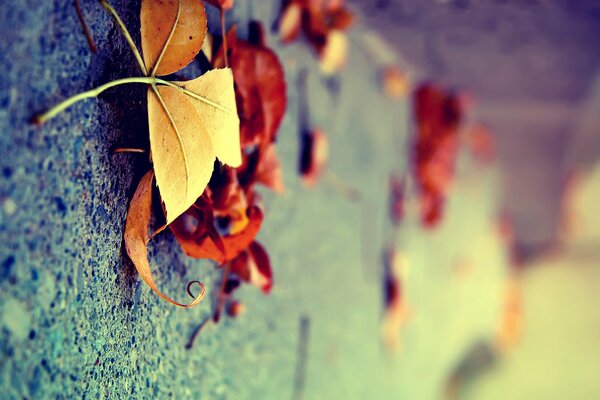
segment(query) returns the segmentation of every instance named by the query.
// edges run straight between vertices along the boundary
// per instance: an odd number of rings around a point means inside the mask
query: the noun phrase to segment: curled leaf
[[[190,303],[186,304],[179,303],[173,300],[161,292],[153,279],[148,259],[147,252],[148,233],[151,215],[152,197],[152,184],[154,175],[152,171],[148,171],[144,176],[139,183],[130,205],[126,220],[124,238],[126,250],[129,256],[143,281],[160,297],[174,305],[187,308],[198,304],[204,296],[205,292],[205,288],[203,284],[199,282],[191,282],[188,286],[188,293],[191,283],[197,283],[201,286],[201,291]]]
[[[140,17],[141,25],[141,38],[144,61],[148,71],[154,71],[157,76],[166,75],[176,72],[190,63],[199,52],[202,47],[207,28],[207,23],[205,11],[202,1],[196,0],[142,0]]]

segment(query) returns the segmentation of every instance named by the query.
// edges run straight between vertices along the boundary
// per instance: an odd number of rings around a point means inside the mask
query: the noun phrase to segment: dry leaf
[[[153,172],[149,170],[140,181],[131,202],[127,216],[124,235],[124,239],[127,252],[130,258],[134,264],[140,276],[156,294],[165,300],[175,305],[182,307],[191,307],[199,303],[204,296],[205,292],[204,285],[200,284],[202,291],[188,304],[184,304],[176,302],[161,292],[153,279],[148,260],[147,251],[148,233],[151,213]]]
[[[215,260],[218,264],[223,264],[239,255],[244,250],[249,246],[256,236],[262,223],[263,217],[262,211],[256,206],[248,207],[247,214],[249,220],[245,228],[240,232],[234,235],[225,236],[221,237],[224,246],[221,250],[210,237],[204,234],[203,230],[199,229],[194,236],[190,236],[187,228],[190,224],[186,219],[191,218],[195,217],[187,213],[178,218],[170,227],[185,253],[190,256],[196,258],[209,258]],[[203,224],[203,222],[198,222],[198,225]],[[190,225],[196,225],[195,222]]]
[[[190,63],[201,49],[205,37],[207,22],[203,2],[198,0],[181,0],[177,1],[151,0],[142,0],[140,21],[141,25],[141,39],[144,62],[149,72],[153,70],[158,61],[160,62],[154,73],[159,76],[171,74],[181,69]]]
[[[276,54],[262,43],[253,44],[236,38],[236,30],[232,29],[227,35],[227,40],[229,48],[229,64],[232,68],[236,85],[236,98],[240,121],[240,134],[242,146],[270,142],[275,140],[276,134],[285,113],[287,103],[285,78],[282,66]],[[215,60],[216,66],[224,64],[223,49],[221,49]],[[254,30],[260,31],[260,26]]]
[[[202,194],[212,175],[215,156],[225,163],[236,166],[241,163],[238,129],[238,119],[236,113],[231,71],[227,69],[210,71],[198,78],[180,85],[209,100],[212,104],[191,97],[174,88],[162,86],[155,91],[148,89],[148,112],[151,150],[157,182],[166,211],[167,225],[173,221],[190,207]]]

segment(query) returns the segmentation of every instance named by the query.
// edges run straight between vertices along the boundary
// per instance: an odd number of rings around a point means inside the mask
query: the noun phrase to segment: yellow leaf
[[[184,212],[201,196],[209,181],[212,174],[215,157],[219,157],[224,162],[233,166],[240,166],[241,158],[239,135],[239,120],[237,115],[231,70],[212,70],[197,79],[179,84],[189,90],[188,94],[177,88],[162,86],[148,91],[148,112],[151,152],[158,186],[166,211],[167,225],[173,221]]]
[[[190,63],[199,52],[202,46],[206,32],[207,21],[203,2],[199,0],[142,0],[140,17],[141,23],[141,38],[144,62],[149,73],[154,70],[153,75],[166,75],[176,72]]]
[[[201,287],[201,292],[188,304],[179,303],[173,300],[161,292],[153,279],[147,255],[148,232],[151,213],[152,199],[152,188],[153,174],[152,170],[145,174],[139,183],[130,205],[126,220],[124,239],[127,252],[130,258],[134,264],[140,276],[150,287],[156,294],[165,300],[177,306],[188,308],[198,304],[203,299],[205,292],[204,284],[195,281],[188,284],[188,294],[191,283],[198,283]]]
[[[236,168],[241,165],[240,135],[235,94],[233,87],[233,74],[230,68],[210,70],[199,78],[182,83],[181,86],[204,98],[216,103],[222,108],[218,108],[199,100],[193,101],[202,119],[202,123],[205,129],[211,133],[216,156],[223,163]]]

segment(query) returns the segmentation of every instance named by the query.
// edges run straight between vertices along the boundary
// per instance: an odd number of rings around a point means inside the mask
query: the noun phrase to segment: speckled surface
[[[411,216],[397,242],[412,262],[406,293],[413,315],[403,334],[403,352],[393,357],[386,354],[379,339],[380,299],[379,252],[389,233],[385,223],[386,179],[389,169],[404,170],[407,158],[407,103],[384,100],[377,89],[374,60],[364,56],[361,25],[350,35],[354,46],[347,70],[332,80],[321,77],[310,50],[301,42],[284,48],[271,39],[282,59],[289,83],[289,110],[280,132],[279,152],[287,191],[280,197],[265,192],[266,218],[260,238],[270,252],[275,272],[275,288],[268,298],[250,286],[239,293],[249,312],[235,320],[228,320],[203,332],[191,351],[184,347],[195,326],[211,313],[211,299],[188,311],[172,307],[151,293],[122,252],[122,231],[128,203],[138,180],[149,164],[143,155],[111,155],[114,146],[147,147],[147,129],[144,86],[120,87],[102,95],[100,99],[81,102],[40,128],[27,123],[31,116],[69,96],[116,78],[140,74],[127,46],[101,7],[94,1],[81,1],[100,51],[90,54],[71,1],[11,1],[0,9],[0,133],[0,399],[111,398],[284,399],[292,396],[300,315],[309,315],[311,325],[304,399],[350,399],[437,398],[449,369],[472,340],[491,335],[496,325],[505,266],[503,250],[493,227],[497,211],[494,170],[476,170],[466,154],[460,159],[459,176],[446,221],[434,235],[424,234]],[[351,202],[327,180],[314,189],[304,189],[296,175],[297,145],[297,95],[294,84],[297,72],[304,66],[310,71],[309,90],[312,120],[328,133],[331,143],[331,170],[343,181],[362,190],[362,202]],[[159,287],[176,299],[184,298],[187,281],[200,278],[210,290],[215,288],[218,276],[209,263],[186,258],[168,233],[154,239],[149,253]],[[242,27],[249,14],[270,26],[277,10],[273,2],[239,2],[233,17]],[[139,2],[115,4],[124,21],[137,38]],[[472,265],[466,278],[455,271],[458,261]]]

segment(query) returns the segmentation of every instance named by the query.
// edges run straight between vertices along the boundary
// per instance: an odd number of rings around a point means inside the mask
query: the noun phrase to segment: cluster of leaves
[[[260,26],[254,23],[255,41],[238,40],[234,29],[222,39],[222,45],[216,55],[212,54],[212,39],[204,41],[208,35],[206,14],[203,2],[196,0],[161,1],[157,0],[142,0],[140,13],[142,57],[120,17],[106,0],[100,0],[100,4],[110,13],[123,33],[144,76],[119,79],[67,99],[35,119],[38,124],[43,123],[78,101],[95,97],[104,91],[118,85],[136,83],[147,84],[150,155],[153,166],[141,179],[130,204],[124,231],[125,247],[141,278],[162,298],[177,306],[190,307],[200,302],[205,293],[204,285],[196,280],[188,284],[188,293],[195,299],[187,304],[178,303],[161,292],[153,279],[147,255],[147,245],[150,238],[169,227],[186,253],[192,257],[214,259],[223,269],[223,282],[218,299],[226,298],[241,281],[250,282],[268,293],[272,285],[272,274],[268,254],[255,239],[264,219],[259,196],[254,190],[257,183],[278,191],[283,190],[280,167],[275,151],[276,134],[286,108],[286,87],[282,68],[276,56],[265,44]],[[194,79],[185,81],[169,81],[160,77],[176,73],[195,59],[202,49],[215,68]],[[163,212],[153,218],[165,223],[149,237],[155,182]],[[221,11],[221,21],[224,26],[224,11],[233,6],[233,0],[206,0]],[[200,294],[193,296],[189,285],[197,283],[203,288]]]
[[[354,17],[352,13],[346,9],[344,0],[284,0],[279,25],[280,38],[286,43],[294,41],[298,38],[301,29],[308,41],[318,54],[322,71],[327,74],[334,74],[343,68],[346,62],[348,47],[348,41],[345,31],[353,23]]]
[[[267,294],[273,285],[269,256],[263,246],[255,240],[263,219],[263,213],[260,207],[260,197],[255,188],[258,183],[280,193],[284,189],[279,161],[277,157],[275,145],[278,129],[286,110],[286,86],[282,67],[275,53],[267,47],[261,25],[253,21],[250,25],[250,41],[237,39],[236,28],[231,29],[223,40],[223,44],[215,54],[205,54],[215,67],[228,63],[232,69],[235,83],[235,94],[240,123],[240,137],[242,152],[241,164],[236,168],[229,166],[218,166],[213,174],[210,182],[203,195],[180,217],[170,226],[176,238],[187,255],[197,258],[211,258],[223,267],[223,277],[214,319],[218,321],[222,305],[236,305],[231,296],[241,281],[248,282],[262,289]],[[226,309],[235,310],[240,308],[235,306]]]
[[[459,98],[456,94],[447,92],[433,84],[426,83],[417,88],[414,95],[414,109],[417,129],[414,147],[414,176],[420,192],[421,218],[423,225],[429,228],[433,228],[441,221],[444,205],[449,187],[453,180],[456,158],[459,145],[458,129],[463,115],[463,108]]]

